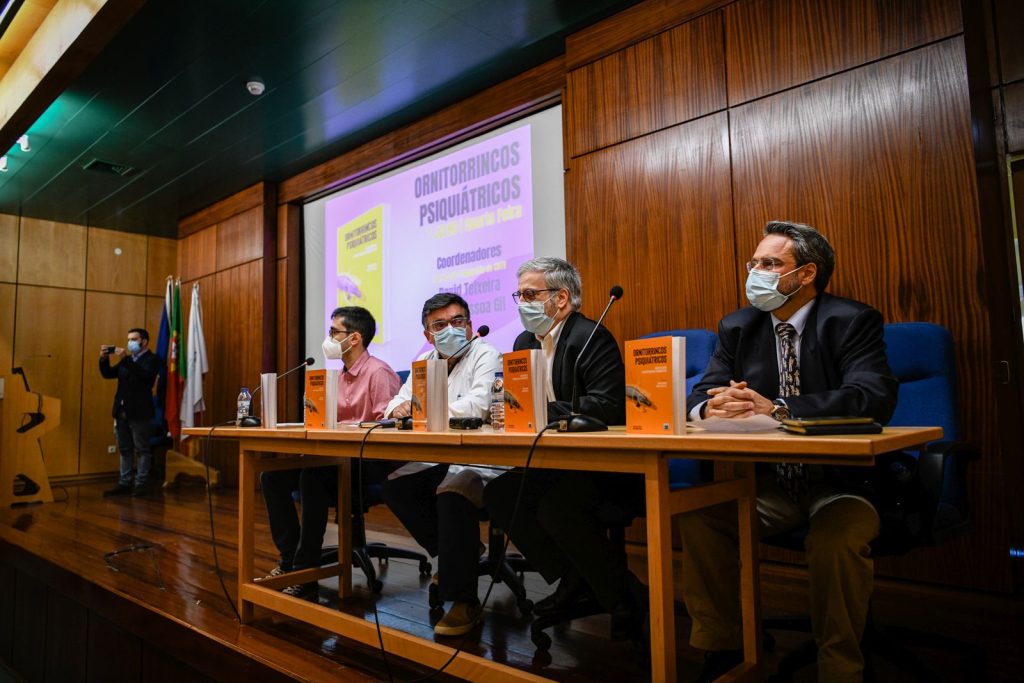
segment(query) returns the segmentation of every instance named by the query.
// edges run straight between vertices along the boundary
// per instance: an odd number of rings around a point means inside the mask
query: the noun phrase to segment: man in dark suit
[[[720,323],[718,344],[703,377],[688,398],[687,406],[691,419],[737,419],[761,414],[775,417],[868,416],[881,423],[887,422],[895,409],[898,384],[887,364],[881,314],[865,304],[824,293],[836,263],[831,244],[812,227],[795,223],[771,222],[748,265],[746,296],[752,305],[727,315]],[[879,531],[879,517],[871,503],[852,488],[847,471],[782,463],[759,472],[757,501],[761,536],[769,536],[809,526],[806,544],[813,629],[818,648],[818,681],[861,681],[864,662],[858,645],[865,625],[874,576],[869,544]],[[708,652],[701,680],[711,680],[742,659],[738,583],[737,522],[734,504],[680,516],[683,551],[683,593],[692,619],[691,644]]]
[[[577,601],[596,600],[613,615],[613,637],[624,638],[637,634],[646,606],[642,586],[628,570],[621,549],[614,548],[607,537],[607,513],[611,510],[628,517],[643,507],[643,481],[638,475],[537,470],[528,472],[514,526],[509,526],[524,473],[517,469],[499,476],[484,490],[484,500],[493,521],[508,530],[514,543],[549,584],[560,579],[559,589],[535,605],[535,613],[542,614],[562,609]],[[545,386],[549,422],[571,414],[575,367],[584,343],[597,325],[577,311],[581,303],[581,284],[578,270],[562,259],[542,257],[527,262],[518,269],[518,290],[514,295],[525,330],[514,342],[514,349],[541,349],[548,369]],[[599,327],[579,364],[579,411],[614,426],[625,422],[625,392],[624,367],[615,338],[603,327]]]
[[[99,368],[102,376],[107,379],[117,379],[118,383],[112,410],[120,456],[120,471],[118,485],[104,493],[105,496],[124,495],[142,496],[152,491],[149,480],[151,464],[151,453],[149,440],[153,433],[152,420],[155,414],[153,399],[153,387],[165,361],[148,349],[149,333],[143,328],[132,328],[128,333],[127,348],[106,346],[101,346]],[[112,355],[120,358],[120,362],[112,366],[109,359]],[[133,489],[133,453],[137,458]]]

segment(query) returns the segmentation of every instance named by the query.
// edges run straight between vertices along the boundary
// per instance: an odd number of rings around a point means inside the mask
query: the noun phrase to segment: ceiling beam
[[[59,0],[55,5],[0,82],[0,154],[10,148],[30,127],[46,109],[86,67],[137,11],[146,0]]]

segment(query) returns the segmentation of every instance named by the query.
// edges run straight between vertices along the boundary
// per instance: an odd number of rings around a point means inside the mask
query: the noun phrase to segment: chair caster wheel
[[[377,594],[381,594],[383,589],[383,585],[382,581],[378,580],[373,581],[368,583],[368,587],[372,592]]]
[[[534,604],[532,600],[526,599],[517,602],[517,608],[521,616],[525,617],[529,617],[533,612]]]
[[[430,562],[422,561],[419,564],[419,573],[421,577],[428,577],[432,575],[432,566]]]
[[[531,632],[531,640],[539,652],[546,652],[550,649],[552,642],[551,638],[547,633],[542,630]]]

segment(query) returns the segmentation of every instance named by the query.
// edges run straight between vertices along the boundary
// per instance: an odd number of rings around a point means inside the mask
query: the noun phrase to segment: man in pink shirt
[[[330,506],[337,503],[337,468],[333,466],[298,470],[269,471],[262,474],[261,481],[274,543],[280,553],[280,565],[271,572],[272,577],[292,570],[318,566]],[[401,383],[395,372],[384,362],[370,354],[367,349],[376,332],[375,320],[369,311],[360,307],[341,307],[332,312],[332,325],[322,346],[326,359],[342,359],[344,366],[338,380],[337,417],[338,423],[380,419],[389,401],[399,390]],[[365,461],[362,477],[363,484],[379,484],[400,464],[387,461]],[[318,588],[317,582],[289,586],[284,592],[294,596],[315,600]],[[296,489],[301,491],[301,527],[295,509],[292,494]],[[353,472],[353,481],[359,481],[359,472]]]

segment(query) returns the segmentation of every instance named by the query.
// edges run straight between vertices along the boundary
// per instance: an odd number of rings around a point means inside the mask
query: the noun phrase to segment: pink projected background
[[[372,312],[379,328],[369,350],[397,370],[408,369],[414,357],[427,348],[420,321],[423,301],[437,292],[448,291],[461,295],[469,304],[475,329],[486,323],[492,329],[486,340],[502,351],[511,351],[513,340],[522,330],[511,294],[516,290],[518,265],[533,257],[533,198],[531,180],[530,126],[524,126],[345,194],[325,204],[325,322],[336,306],[361,305]],[[339,360],[327,364],[338,367]]]

